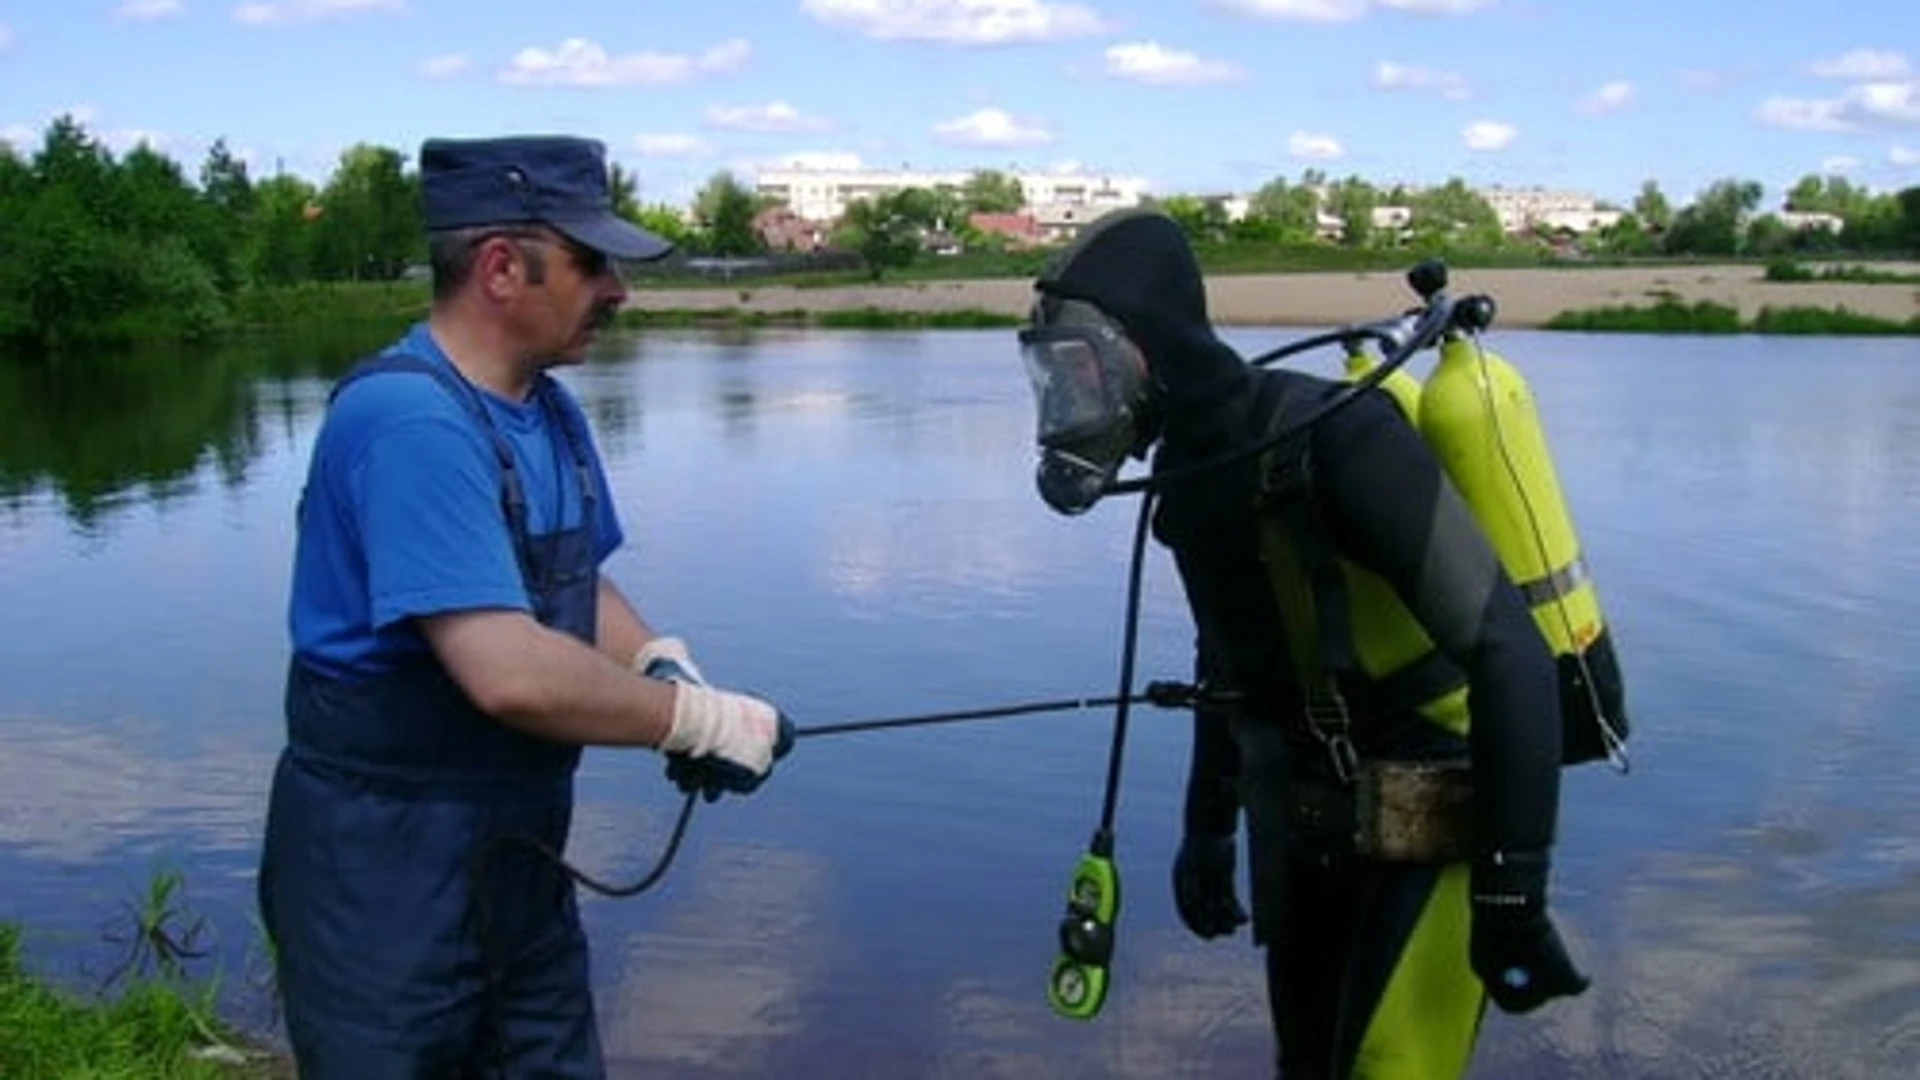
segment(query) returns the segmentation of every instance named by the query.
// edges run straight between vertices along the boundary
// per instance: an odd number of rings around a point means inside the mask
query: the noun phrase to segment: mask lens
[[[1079,338],[1062,338],[1028,344],[1023,351],[1038,405],[1038,436],[1043,442],[1065,437],[1110,423],[1123,405],[1111,391],[1099,351],[1089,341]]]

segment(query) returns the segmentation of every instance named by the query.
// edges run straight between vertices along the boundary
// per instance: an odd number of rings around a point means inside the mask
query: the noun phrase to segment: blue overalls
[[[287,1030],[303,1080],[524,1076],[596,1078],[604,1075],[589,979],[588,952],[570,879],[524,844],[495,842],[522,833],[562,852],[569,829],[579,748],[529,737],[479,712],[429,652],[407,666],[358,682],[331,680],[293,660],[287,683],[288,744],[276,767],[258,884],[264,926],[275,943]],[[580,525],[535,537],[528,533],[524,494],[511,451],[474,389],[442,366],[390,351],[362,361],[334,387],[384,372],[432,374],[484,426],[501,465],[502,497],[530,600],[540,623],[591,643],[595,637],[597,578],[593,557],[594,487],[584,443],[544,375],[535,388],[548,419],[564,431],[581,495]]]

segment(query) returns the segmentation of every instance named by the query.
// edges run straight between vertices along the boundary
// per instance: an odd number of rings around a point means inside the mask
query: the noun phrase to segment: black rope
[[[1100,697],[1062,698],[967,710],[927,713],[831,723],[798,728],[797,739],[936,725],[1118,705],[1124,718],[1126,704],[1141,702],[1169,709],[1196,707],[1199,703],[1224,704],[1238,699],[1238,694],[1170,680],[1151,681],[1143,692]],[[579,885],[600,896],[619,898],[633,897],[657,885],[682,846],[698,793],[687,793],[660,857],[642,877],[623,885],[594,877],[574,866],[548,844],[529,834],[518,833],[496,836],[485,846],[474,868],[476,895],[484,905],[484,890],[481,886],[493,854],[503,844],[519,844],[541,855]],[[1102,828],[1110,828],[1119,770],[1118,744],[1124,733],[1118,733],[1109,772],[1107,806]],[[1129,633],[1124,672],[1124,686],[1132,676],[1133,635]],[[1135,587],[1130,597],[1130,609],[1138,611],[1138,562],[1136,558]],[[1138,619],[1129,617],[1130,628]]]

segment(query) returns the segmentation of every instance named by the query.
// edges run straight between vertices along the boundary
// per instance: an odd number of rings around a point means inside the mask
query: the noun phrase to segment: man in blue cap
[[[434,292],[430,313],[384,352],[363,360],[334,387],[300,500],[289,619],[293,647],[286,691],[287,741],[273,778],[259,877],[259,904],[276,952],[278,984],[293,1052],[303,1080],[500,1075],[603,1076],[585,944],[570,878],[517,837],[565,850],[573,808],[573,778],[582,746],[642,746],[660,750],[682,791],[751,793],[791,744],[792,725],[767,701],[707,686],[682,640],[656,633],[599,568],[624,534],[580,404],[546,369],[578,361],[627,296],[617,263],[662,258],[672,245],[613,214],[603,145],[587,139],[542,136],[425,142],[419,159]]]

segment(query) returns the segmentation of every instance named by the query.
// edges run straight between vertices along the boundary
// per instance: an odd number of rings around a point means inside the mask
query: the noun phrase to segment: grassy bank
[[[92,998],[51,987],[30,973],[22,957],[20,928],[0,923],[0,1076],[39,1080],[99,1080],[105,1078],[168,1080],[232,1080],[280,1076],[268,1055],[244,1049],[244,1041],[221,1024],[212,1005],[213,987],[188,984],[167,977],[146,977],[130,981],[113,994]]]
[[[1920,316],[1902,321],[1863,314],[1844,307],[1762,306],[1752,318],[1743,318],[1737,308],[1711,301],[1686,302],[1670,294],[1649,305],[1619,305],[1564,311],[1545,322],[1543,329],[1590,332],[1811,335],[1920,335]]]
[[[1779,283],[1836,282],[1866,284],[1920,284],[1920,274],[1885,270],[1857,263],[1812,266],[1791,260],[1779,260],[1768,263],[1763,274],[1763,280]]]
[[[121,956],[95,995],[83,995],[53,985],[33,972],[25,959],[21,927],[0,921],[0,1076],[53,1080],[104,1080],[110,1078],[173,1080],[264,1080],[291,1075],[281,1059],[220,1020],[215,1004],[219,983],[188,978],[187,963],[202,957],[205,922],[182,902],[183,877],[177,870],[163,869],[153,873],[144,892],[126,905],[123,916],[101,939],[120,948]]]

